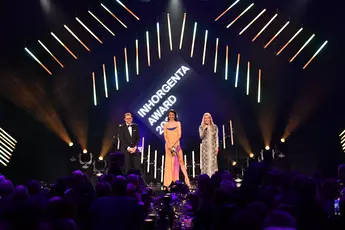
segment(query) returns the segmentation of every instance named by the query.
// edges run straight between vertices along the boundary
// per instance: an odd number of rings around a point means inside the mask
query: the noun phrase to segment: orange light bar
[[[101,44],[103,44],[103,42],[89,29],[80,19],[76,17],[76,19],[84,28],[86,30]]]
[[[139,20],[141,19],[137,16],[127,7],[119,0],[115,0],[124,8],[134,17],[138,20]]]
[[[266,24],[259,32],[252,40],[253,43],[264,31],[274,20],[278,15],[279,14],[275,14]]]
[[[226,53],[225,68],[225,80],[229,79],[228,78],[228,55],[229,57],[228,52],[228,45],[226,45]]]
[[[101,6],[110,14],[124,27],[127,28],[127,26],[113,13],[104,5],[101,3]]]
[[[48,74],[52,75],[52,72],[38,59],[29,49],[25,47],[25,51],[38,63],[40,64],[40,66],[46,70],[47,73],[48,71]]]
[[[266,49],[275,39],[289,24],[290,22],[289,20],[272,38],[264,47]]]
[[[231,5],[223,12],[214,20],[217,21],[225,14],[239,2],[241,0],[238,0],[236,1]]]
[[[302,51],[311,41],[315,36],[315,34],[313,34],[304,44],[297,52],[290,60],[289,62],[291,63]]]
[[[76,36],[65,24],[64,27],[78,42],[86,49],[86,50],[90,52],[90,49]]]
[[[242,13],[229,24],[228,24],[226,28],[228,28],[232,25],[240,18],[249,10],[254,6],[254,3],[253,3],[247,7]]]
[[[73,56],[77,61],[77,56],[62,42],[55,34],[51,32],[51,35],[63,46],[66,50],[67,51],[69,52],[71,56]]]
[[[293,36],[282,48],[278,51],[276,55],[278,56],[290,43],[294,40],[303,29],[304,28],[300,28]]]
[[[39,44],[51,55],[51,58],[52,56],[54,60],[63,68],[64,68],[64,66],[52,53],[40,40],[38,40]]]
[[[307,67],[319,53],[319,51],[320,53],[322,49],[327,45],[328,41],[325,41],[321,46],[315,53],[308,62],[307,62],[303,68],[304,69],[308,68]]]

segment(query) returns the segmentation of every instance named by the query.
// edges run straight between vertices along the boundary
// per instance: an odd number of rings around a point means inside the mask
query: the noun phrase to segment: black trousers
[[[124,172],[127,174],[129,170],[135,169],[136,170],[141,170],[140,163],[140,153],[138,152],[134,153],[130,153],[127,151],[125,151],[124,154]]]

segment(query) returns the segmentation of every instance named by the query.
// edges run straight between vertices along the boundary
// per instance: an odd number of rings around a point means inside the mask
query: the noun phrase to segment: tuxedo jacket
[[[120,151],[123,153],[128,153],[127,148],[129,147],[133,148],[132,147],[138,146],[138,145],[140,141],[140,135],[138,125],[134,123],[133,122],[131,126],[132,128],[132,137],[130,134],[127,124],[123,124],[119,126],[119,131],[120,147]]]

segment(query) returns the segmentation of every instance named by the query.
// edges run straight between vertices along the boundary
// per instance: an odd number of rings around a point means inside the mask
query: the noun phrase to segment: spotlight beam
[[[260,16],[261,16],[265,13],[266,9],[262,10],[249,24],[245,27],[244,26],[244,30],[243,28],[242,31],[238,34],[241,35],[256,21]]]
[[[303,69],[306,69],[307,67],[313,60],[321,51],[326,45],[327,45],[328,41],[325,41],[321,46],[310,59],[304,66]]]
[[[104,5],[101,3],[101,6],[111,15],[125,28],[127,28],[127,26],[113,13]]]
[[[52,75],[52,72],[38,59],[29,49],[25,47],[25,51],[39,64],[42,68],[46,70],[46,72],[50,75]]]
[[[119,0],[116,0],[116,2],[118,2],[125,10],[126,8],[126,12],[127,11],[134,17],[138,20],[140,20],[140,18],[136,15],[127,7]]]
[[[238,0],[236,1],[231,5],[223,12],[214,20],[217,21],[225,14],[239,2],[241,0]]]
[[[253,3],[247,7],[241,14],[230,23],[228,24],[226,28],[229,28],[231,26],[240,18],[249,10],[254,6],[254,3]]]
[[[275,19],[278,15],[279,14],[275,14],[266,24],[258,33],[252,40],[253,43],[265,30]]]
[[[39,39],[38,41],[39,43],[50,55],[63,69],[64,67],[64,66],[55,56],[54,54],[53,56],[53,54]]]
[[[171,29],[170,16],[169,12],[167,15],[168,27],[169,40],[170,48],[171,52],[173,49],[172,38]]]
[[[191,52],[190,57],[192,58],[194,54],[195,39],[196,37],[197,26],[197,22],[195,22],[194,25],[193,36],[192,41]]]
[[[76,17],[76,20],[83,26],[81,27],[85,27],[83,28],[88,31],[100,44],[103,44],[103,42],[89,29],[80,19]]]
[[[208,32],[208,30],[205,31],[204,45],[203,52],[202,65],[206,64],[205,63],[206,54],[207,48]]]
[[[181,30],[180,43],[179,47],[180,51],[182,49],[184,34],[186,19],[186,13],[184,13],[183,21]]]
[[[103,22],[90,11],[87,12],[98,22],[113,36],[115,36],[115,32],[114,34]]]
[[[289,21],[287,22],[286,22],[282,28],[274,35],[271,39],[264,47],[266,49],[275,39],[289,24],[291,22]]]
[[[291,38],[277,53],[276,55],[278,56],[294,39],[300,34],[301,31],[302,33],[303,28],[300,28]]]
[[[64,28],[78,41],[86,50],[90,52],[90,50],[79,38],[76,34],[65,25],[64,24]]]
[[[303,50],[311,41],[315,36],[315,34],[313,34],[304,44],[297,52],[290,60],[289,63],[290,61],[290,63],[294,61],[294,60]]]
[[[66,49],[68,53],[77,60],[78,59],[76,55],[75,57],[75,54],[66,46],[65,45],[53,32],[49,33],[54,37],[56,41],[58,41],[63,48],[65,48],[65,51]]]

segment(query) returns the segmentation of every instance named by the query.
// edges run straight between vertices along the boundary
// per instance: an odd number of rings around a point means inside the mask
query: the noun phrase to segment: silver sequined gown
[[[206,174],[210,176],[211,177],[218,169],[217,154],[216,150],[219,146],[218,129],[219,128],[215,125],[211,126],[210,125],[206,131],[203,126],[199,126],[199,134],[202,141],[200,152],[200,158],[201,166],[200,164],[201,170],[201,174]]]

